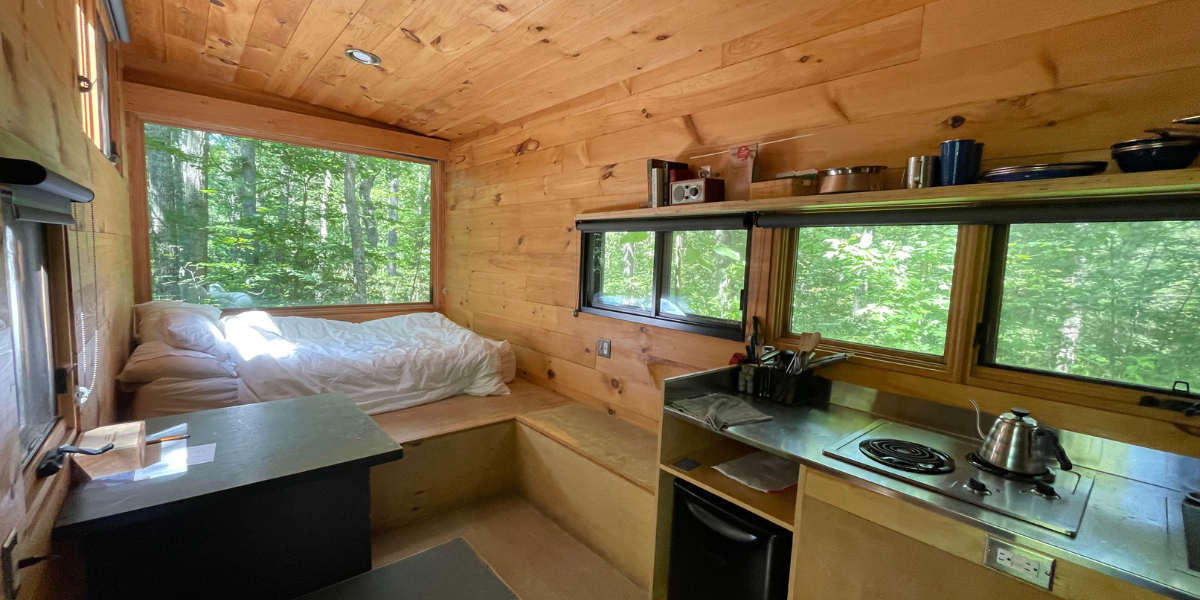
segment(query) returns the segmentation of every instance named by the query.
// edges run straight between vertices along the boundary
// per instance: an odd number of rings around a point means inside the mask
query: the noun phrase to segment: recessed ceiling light
[[[359,63],[367,65],[376,65],[380,64],[381,60],[377,55],[363,50],[351,48],[345,51],[345,55],[352,60]]]

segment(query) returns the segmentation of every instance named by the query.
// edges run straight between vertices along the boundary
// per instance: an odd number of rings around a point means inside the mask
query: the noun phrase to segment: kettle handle
[[[1064,470],[1072,470],[1073,465],[1062,446],[1056,433],[1050,429],[1038,428],[1035,435],[1048,437],[1051,442],[1057,460],[1060,466]]]

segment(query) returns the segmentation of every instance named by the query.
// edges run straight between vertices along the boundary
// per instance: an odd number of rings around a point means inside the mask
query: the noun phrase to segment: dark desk
[[[214,462],[188,466],[186,473],[115,484],[92,480],[71,490],[54,529],[55,540],[78,540],[85,562],[89,599],[233,598],[290,599],[370,570],[369,467],[401,458],[402,450],[375,422],[342,395],[323,395],[219,409],[147,420],[146,432],[153,433],[187,422],[190,448],[216,442]]]
[[[449,542],[305,596],[301,600],[520,600],[461,537]]]

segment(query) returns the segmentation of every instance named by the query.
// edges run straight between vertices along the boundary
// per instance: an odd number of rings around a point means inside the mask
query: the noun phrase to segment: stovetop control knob
[[[987,495],[991,493],[988,487],[982,482],[976,478],[971,477],[964,486],[970,491],[980,495]]]
[[[1054,500],[1060,498],[1054,487],[1042,481],[1036,481],[1034,492],[1047,499]]]

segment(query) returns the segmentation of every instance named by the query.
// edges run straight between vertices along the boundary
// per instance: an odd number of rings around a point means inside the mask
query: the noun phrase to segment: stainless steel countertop
[[[1191,600],[1200,599],[1200,573],[1188,569],[1184,544],[1181,505],[1186,490],[1196,489],[1200,471],[1200,460],[1170,454],[1070,432],[1059,432],[1077,468],[1095,475],[1095,484],[1078,534],[1073,538],[825,456],[824,448],[882,418],[912,424],[956,436],[974,438],[974,415],[969,411],[922,400],[878,393],[867,388],[834,382],[833,402],[826,404],[785,406],[740,396],[774,419],[759,423],[730,427],[721,434],[765,451],[791,458],[807,466],[872,490],[921,506],[982,529],[991,535],[1103,573],[1172,598]],[[729,392],[726,368],[667,380],[666,401],[717,391]],[[706,424],[666,407],[665,414],[705,428]],[[971,436],[963,431],[969,421]]]

